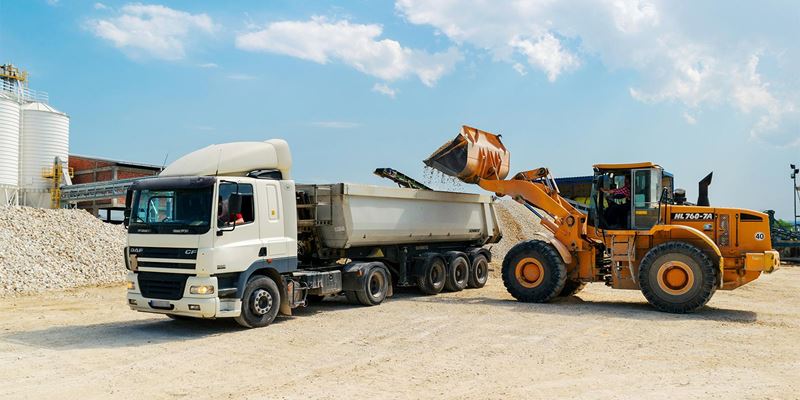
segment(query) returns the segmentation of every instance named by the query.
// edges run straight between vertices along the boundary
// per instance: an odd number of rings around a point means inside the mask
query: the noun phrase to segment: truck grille
[[[169,300],[178,300],[182,298],[189,275],[181,274],[156,273],[152,272],[140,272],[138,275],[138,282],[142,295],[147,298]]]

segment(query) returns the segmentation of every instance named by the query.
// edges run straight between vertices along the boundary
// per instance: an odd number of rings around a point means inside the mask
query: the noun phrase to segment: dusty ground
[[[128,398],[410,398],[799,398],[800,390],[800,267],[787,267],[734,292],[718,292],[704,311],[693,315],[671,315],[653,311],[638,292],[614,291],[598,284],[591,285],[578,297],[551,304],[523,304],[511,301],[498,279],[493,279],[486,288],[430,297],[402,294],[378,307],[366,308],[328,301],[263,329],[243,330],[228,321],[175,322],[161,316],[135,313],[126,309],[122,287],[83,289],[60,295],[48,294],[0,301],[0,398],[59,398],[63,399]]]

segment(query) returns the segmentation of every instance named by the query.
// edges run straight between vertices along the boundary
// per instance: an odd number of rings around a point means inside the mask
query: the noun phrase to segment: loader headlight
[[[210,285],[198,285],[196,286],[191,286],[190,289],[190,294],[197,294],[202,295],[213,294],[215,289],[214,290],[214,286]]]
[[[131,281],[127,281],[126,284],[128,290],[135,290],[136,288],[135,282]]]

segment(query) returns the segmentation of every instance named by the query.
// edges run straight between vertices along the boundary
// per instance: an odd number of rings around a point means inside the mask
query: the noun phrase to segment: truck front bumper
[[[778,252],[774,250],[770,250],[762,253],[746,253],[745,262],[745,271],[762,271],[768,273],[772,272],[780,267],[780,257]]]
[[[190,285],[212,285],[217,282],[206,278],[191,277],[187,284],[185,293],[180,300],[167,300],[144,297],[139,290],[129,290],[127,294],[127,303],[132,310],[144,312],[176,315],[199,318],[219,318],[239,316],[241,311],[241,299],[221,299],[215,296],[193,296],[188,293]],[[136,288],[139,289],[139,283],[134,273],[129,273],[128,280],[136,282]]]

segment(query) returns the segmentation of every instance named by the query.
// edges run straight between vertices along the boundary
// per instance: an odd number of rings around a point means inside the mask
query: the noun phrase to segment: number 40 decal
[[[765,234],[762,232],[759,232],[755,233],[755,239],[759,241],[761,241],[765,239]]]

